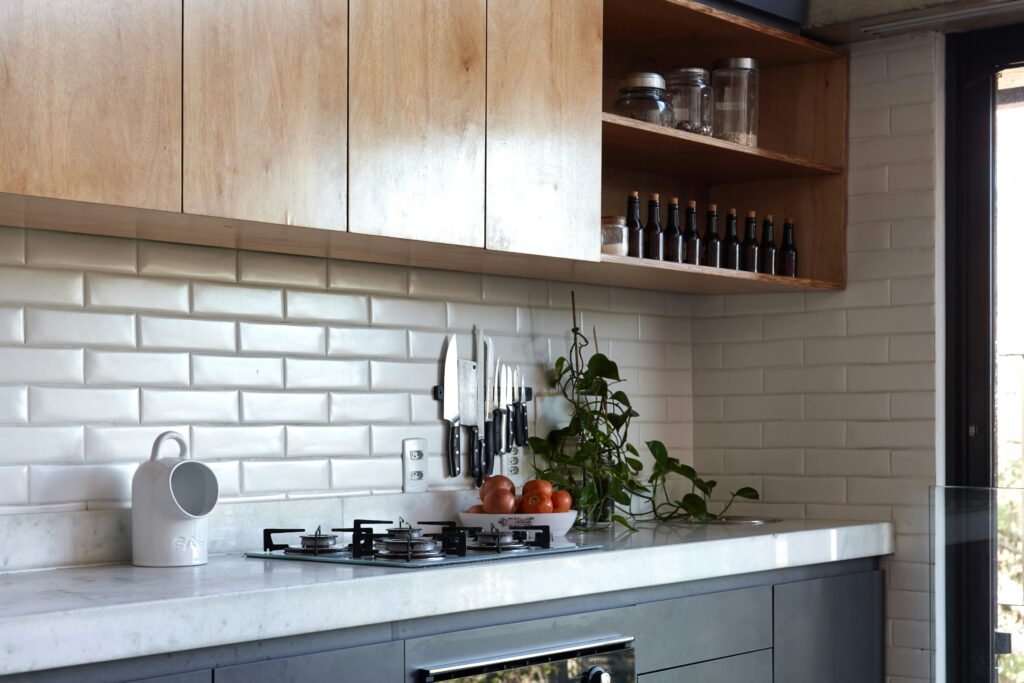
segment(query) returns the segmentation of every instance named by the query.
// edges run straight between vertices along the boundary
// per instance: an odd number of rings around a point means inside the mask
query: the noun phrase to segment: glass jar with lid
[[[675,69],[667,74],[667,88],[669,100],[673,106],[675,127],[681,130],[706,135],[712,135],[712,100],[711,75],[708,70],[697,67]]]
[[[606,254],[626,256],[628,252],[628,232],[625,216],[602,216],[601,223],[602,246],[601,249],[602,253]]]
[[[730,58],[716,61],[713,66],[713,125],[715,137],[747,146],[757,146],[758,110],[758,65],[756,60],[751,58]]]
[[[661,75],[651,72],[635,72],[628,75],[619,82],[619,98],[614,105],[613,112],[621,116],[670,127],[674,127],[674,116],[672,106],[667,96],[665,79]]]

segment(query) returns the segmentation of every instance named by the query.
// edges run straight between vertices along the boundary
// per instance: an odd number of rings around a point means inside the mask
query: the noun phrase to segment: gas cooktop
[[[486,530],[479,527],[462,527],[451,521],[421,521],[415,526],[399,517],[398,525],[389,520],[355,520],[352,527],[336,528],[324,533],[319,526],[312,534],[303,529],[272,528],[263,530],[263,551],[246,552],[245,556],[253,558],[320,562],[394,567],[421,568],[490,561],[520,559],[545,555],[599,549],[600,545],[575,543],[564,540],[552,540],[548,526],[525,526],[503,531],[493,526]],[[274,535],[300,532],[300,546],[275,542]],[[390,525],[383,534],[374,531],[373,525]],[[351,534],[350,543],[339,542],[339,534]],[[425,532],[423,526],[435,529]]]

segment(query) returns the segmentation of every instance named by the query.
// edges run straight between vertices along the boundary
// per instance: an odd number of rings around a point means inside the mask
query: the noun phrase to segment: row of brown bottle
[[[696,201],[688,201],[684,222],[681,228],[678,198],[673,197],[669,203],[666,227],[662,228],[660,218],[660,196],[654,192],[649,198],[647,224],[640,223],[639,192],[632,192],[628,200],[627,207],[628,251],[630,256],[712,267],[796,277],[798,256],[795,244],[795,228],[792,219],[785,220],[781,248],[776,247],[773,216],[768,214],[763,221],[761,239],[758,241],[756,212],[749,211],[745,221],[743,241],[739,240],[736,209],[730,209],[726,217],[725,239],[719,235],[717,204],[709,205],[706,217],[706,227],[703,233],[698,229]]]

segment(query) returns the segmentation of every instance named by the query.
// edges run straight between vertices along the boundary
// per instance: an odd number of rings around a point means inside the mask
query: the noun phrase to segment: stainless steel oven
[[[422,683],[449,681],[460,683],[635,683],[636,679],[634,650],[632,646],[634,637],[620,638],[569,645],[548,650],[430,668],[420,671]]]

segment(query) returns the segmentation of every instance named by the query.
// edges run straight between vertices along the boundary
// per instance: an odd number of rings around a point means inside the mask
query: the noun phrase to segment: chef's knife
[[[513,422],[514,441],[517,446],[525,447],[527,442],[526,423],[526,408],[522,374],[518,366],[514,371],[514,383],[515,387],[514,396],[514,410],[515,418]]]
[[[495,390],[495,375],[496,369],[492,339],[488,337],[485,340],[485,367],[484,390],[485,396],[484,415],[485,419],[484,426],[484,445],[482,463],[482,475],[488,475],[492,473],[497,450],[495,422],[494,414],[496,405],[494,390]]]
[[[496,365],[495,398],[496,403],[494,412],[495,422],[495,430],[496,434],[495,438],[497,454],[504,454],[508,452],[507,426],[507,411],[504,399],[506,390],[506,380],[504,372],[504,367],[499,358]]]
[[[522,376],[520,373],[520,399],[521,403],[520,410],[520,436],[521,442],[524,447],[528,444],[529,435],[528,426],[528,404],[526,390],[523,384]]]
[[[448,445],[447,451],[450,477],[457,477],[461,471],[461,429],[460,414],[457,337],[453,334],[449,337],[443,373],[443,419],[449,422]]]
[[[512,375],[511,368],[505,364],[502,369],[502,373],[501,377],[502,381],[502,397],[501,404],[503,415],[503,426],[502,439],[505,453],[510,452],[513,444],[512,425]]]
[[[462,425],[468,429],[469,439],[469,449],[471,461],[471,475],[477,479],[479,470],[477,456],[477,449],[479,441],[479,417],[477,387],[477,372],[478,364],[472,360],[458,359],[460,416],[462,421]],[[461,463],[461,453],[459,459]]]

